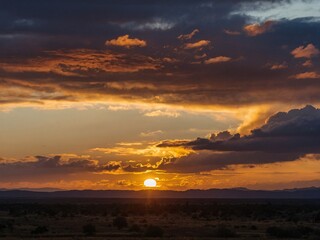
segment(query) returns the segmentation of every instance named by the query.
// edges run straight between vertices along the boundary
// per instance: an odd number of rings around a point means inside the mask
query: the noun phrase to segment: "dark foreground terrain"
[[[119,239],[150,239],[160,237],[164,239],[275,239],[320,239],[320,200],[292,200],[216,199],[1,199],[0,204],[0,238],[11,239],[108,239],[112,238]]]

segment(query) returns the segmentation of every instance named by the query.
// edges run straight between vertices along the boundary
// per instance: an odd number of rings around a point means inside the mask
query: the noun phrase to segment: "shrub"
[[[134,224],[130,227],[129,231],[134,232],[140,232],[141,230],[140,226],[136,224]]]
[[[82,227],[82,228],[84,235],[88,236],[92,236],[95,235],[96,231],[96,229],[94,225],[92,224],[87,224]]]
[[[43,234],[47,232],[48,232],[48,230],[46,226],[37,226],[33,231],[32,229],[31,234]]]
[[[314,230],[308,227],[299,226],[295,227],[279,227],[273,226],[268,228],[267,228],[266,232],[268,236],[280,238],[301,238],[310,234],[310,233]]]
[[[236,232],[232,229],[228,228],[225,226],[221,225],[220,227],[219,225],[215,231],[214,235],[215,237],[224,238],[230,238],[237,237],[237,236]]]
[[[2,224],[0,224],[0,232],[2,232],[6,227],[6,225]]]
[[[255,225],[253,225],[249,228],[252,230],[257,230],[259,228]]]
[[[162,237],[164,232],[162,228],[158,226],[151,225],[147,227],[145,234],[146,237]]]
[[[119,229],[120,229],[124,228],[128,226],[127,220],[126,218],[122,216],[119,216],[113,219],[113,225]]]

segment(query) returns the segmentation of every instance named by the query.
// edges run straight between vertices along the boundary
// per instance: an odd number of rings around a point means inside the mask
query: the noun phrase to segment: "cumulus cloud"
[[[164,168],[176,168],[178,163],[183,169],[183,164],[190,164],[194,166],[198,165],[201,171],[224,167],[234,164],[253,164],[290,161],[296,160],[307,154],[315,154],[320,153],[320,110],[309,105],[301,109],[294,109],[287,112],[280,112],[270,117],[266,123],[259,128],[252,130],[250,135],[241,136],[237,133],[233,134],[227,131],[211,135],[211,138],[198,138],[193,141],[165,141],[158,145],[158,147],[177,147],[182,146],[196,151],[201,155],[193,154],[173,161],[173,166],[166,165]]]
[[[232,60],[232,58],[224,56],[219,56],[217,57],[211,58],[207,60],[204,61],[205,64],[214,64],[224,62],[228,62]]]
[[[199,150],[203,149],[204,150],[231,151],[253,151],[276,152],[284,152],[307,151],[305,152],[314,151],[316,152],[320,151],[319,145],[320,133],[320,110],[309,105],[302,109],[293,109],[287,113],[283,112],[280,112],[270,117],[265,125],[260,128],[252,130],[250,135],[241,137],[239,134],[229,135],[226,140],[219,140],[215,141],[215,138],[211,139],[199,138],[181,145]],[[166,146],[165,142],[159,146]]]
[[[128,48],[137,47],[146,47],[147,45],[146,41],[138,39],[139,38],[130,38],[129,35],[125,35],[123,36],[119,36],[118,38],[110,40],[107,40],[105,43],[105,45],[110,46],[116,46]]]
[[[247,34],[248,35],[253,37],[254,36],[260,35],[266,32],[271,30],[273,25],[275,24],[275,21],[268,20],[268,21],[263,22],[262,24],[256,23],[245,25],[243,29]]]
[[[209,45],[210,43],[210,41],[208,40],[202,40],[192,43],[186,43],[184,47],[186,49],[193,49],[205,47]]]
[[[304,47],[305,46],[300,46],[295,49],[291,51],[291,54],[296,58],[311,58],[315,56],[319,55],[320,51],[312,44],[308,44],[308,45]]]
[[[194,29],[191,33],[187,34],[182,35],[184,34],[178,36],[178,39],[183,40],[188,40],[192,38],[195,34],[199,32],[199,30],[198,29]]]
[[[320,74],[319,74],[316,72],[303,72],[305,73],[300,73],[293,76],[294,78],[299,79],[316,79],[320,78]]]

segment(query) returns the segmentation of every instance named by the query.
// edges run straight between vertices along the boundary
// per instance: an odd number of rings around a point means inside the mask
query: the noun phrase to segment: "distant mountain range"
[[[257,199],[320,199],[320,188],[313,187],[309,188],[292,189],[278,190],[250,190],[245,188],[215,189],[202,190],[192,189],[184,191],[158,190],[142,190],[138,191],[128,190],[65,190],[45,189],[30,189],[8,190],[4,189],[0,190],[0,199],[9,198],[208,198],[226,198]]]

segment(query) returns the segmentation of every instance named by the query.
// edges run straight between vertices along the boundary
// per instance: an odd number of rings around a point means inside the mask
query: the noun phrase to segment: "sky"
[[[320,4],[318,0],[225,0],[161,0],[62,0],[53,1],[45,0],[1,0],[0,15],[0,188],[116,189],[144,190],[143,181],[149,177],[157,180],[157,189],[174,190],[245,187],[252,189],[281,189],[320,186]]]

